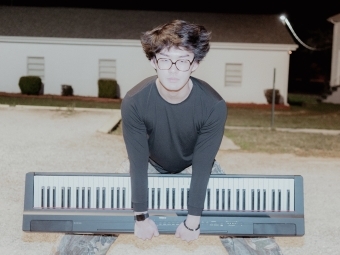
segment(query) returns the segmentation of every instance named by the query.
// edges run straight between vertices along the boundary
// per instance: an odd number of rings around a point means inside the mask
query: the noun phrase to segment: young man
[[[154,29],[143,34],[141,38],[143,49],[152,66],[158,74],[142,81],[129,91],[123,99],[121,108],[124,140],[126,144],[130,166],[132,198],[133,207],[136,218],[134,234],[145,240],[159,235],[156,225],[150,218],[146,218],[148,201],[147,193],[148,183],[148,168],[156,169],[160,173],[176,174],[192,166],[192,173],[188,205],[188,215],[185,221],[179,225],[175,235],[183,240],[190,241],[197,239],[199,235],[200,218],[204,205],[205,195],[208,182],[223,135],[227,114],[226,101],[207,83],[191,76],[210,49],[210,33],[201,25],[191,24],[181,20],[175,20],[167,24],[159,26]]]

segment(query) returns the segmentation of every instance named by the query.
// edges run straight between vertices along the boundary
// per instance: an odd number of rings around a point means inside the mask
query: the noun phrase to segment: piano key
[[[76,187],[76,209],[79,209],[80,201],[80,194],[79,187]]]
[[[87,187],[87,191],[86,194],[87,192],[86,198],[87,196],[87,208],[92,208],[91,206],[93,205],[91,205],[93,198],[91,201],[91,197],[93,197],[91,190],[91,187]]]
[[[226,210],[226,196],[225,192],[226,194],[225,189],[222,189],[222,206],[221,204],[222,208],[220,209],[225,210]]]
[[[115,202],[114,195],[115,197],[114,191],[114,187],[111,187],[111,193],[110,198],[111,196],[110,203],[111,206],[110,207],[111,209],[115,208],[114,200]]]
[[[151,188],[151,208],[154,209],[155,209],[155,188]]]
[[[126,207],[126,189],[124,186],[122,189],[122,209],[125,209]]]
[[[41,200],[40,198],[41,204],[42,209],[44,207],[45,193],[44,195],[45,191],[44,193],[45,189],[45,188],[43,185],[41,188]]]
[[[121,197],[120,191],[120,187],[117,187],[116,190],[116,204],[115,208],[120,209],[121,207],[121,202],[120,195]]]
[[[52,190],[53,195],[52,193],[53,198],[52,196],[53,201],[52,204],[53,208],[56,208],[56,194],[57,196],[56,186],[53,186],[53,192]]]
[[[271,210],[274,211],[276,210],[276,194],[275,189],[272,189],[271,194],[272,194],[271,197]]]
[[[177,209],[179,208],[177,207],[178,208],[174,207],[176,206],[176,189],[174,188],[172,188],[172,205],[171,209]]]
[[[251,189],[251,211],[254,211],[255,209],[255,193],[254,189]]]
[[[96,209],[99,209],[100,205],[100,188],[98,187],[96,187],[96,195],[95,199]]]
[[[281,189],[278,189],[278,202],[277,200],[278,205],[277,210],[280,211],[281,211]]]
[[[236,189],[236,198],[235,196],[236,204],[236,208],[234,209],[239,210],[240,210],[240,189]]]
[[[220,195],[219,197],[220,190],[218,187],[216,190],[216,197],[215,195],[216,201],[215,202],[216,206],[216,210],[219,210],[220,208]]]
[[[207,192],[206,196],[206,200],[204,201],[206,201],[205,208],[206,210],[210,210],[210,208],[211,200],[210,202],[211,196],[211,190],[209,187],[206,192]]]
[[[46,201],[47,199],[46,206],[48,208],[50,208],[50,186],[47,186],[46,191]]]
[[[86,208],[86,196],[85,187],[82,187],[82,192],[81,190],[82,194],[81,192],[82,203],[82,207],[83,209]]]
[[[68,187],[67,190],[67,208],[70,208],[71,206],[71,187]]]
[[[161,188],[157,188],[157,207],[155,208],[160,209],[161,201]]]
[[[246,210],[246,189],[242,189],[242,209],[243,211]]]
[[[61,190],[61,208],[64,208],[65,206],[65,187],[62,187]]]
[[[231,205],[232,198],[231,193],[231,189],[228,189],[227,192],[227,210],[231,210],[231,209],[232,203]]]

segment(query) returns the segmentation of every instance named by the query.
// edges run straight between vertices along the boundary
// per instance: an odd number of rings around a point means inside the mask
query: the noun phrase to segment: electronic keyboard
[[[134,233],[134,222],[131,198],[130,176],[126,174],[92,173],[35,172],[26,173],[23,219],[22,231],[41,232],[50,232],[102,234]],[[304,235],[304,215],[303,178],[299,175],[246,175],[212,174],[208,183],[201,220],[201,234],[241,236],[299,236]],[[191,178],[191,174],[149,174],[148,181],[148,210],[150,217],[156,224],[160,233],[168,234],[175,233],[178,226],[187,217],[187,204]]]

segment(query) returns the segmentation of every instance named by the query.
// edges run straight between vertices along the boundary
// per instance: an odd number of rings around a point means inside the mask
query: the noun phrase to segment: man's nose
[[[176,63],[172,63],[170,68],[169,71],[174,72],[178,71],[177,66],[176,68]]]

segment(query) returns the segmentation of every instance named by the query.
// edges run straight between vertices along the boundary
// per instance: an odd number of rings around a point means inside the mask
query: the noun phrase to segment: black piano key
[[[175,188],[172,188],[172,209],[175,209]]]
[[[117,197],[116,198],[117,204],[116,208],[119,209],[120,207],[120,189],[118,186],[117,191]]]
[[[266,210],[266,191],[264,188],[263,193],[263,210]]]
[[[91,187],[88,187],[87,192],[87,208],[91,208]]]
[[[275,209],[275,191],[276,190],[272,189],[272,205],[270,206],[273,208],[271,208],[273,212]]]
[[[187,188],[187,205],[185,206],[188,206],[189,200],[189,196],[190,190],[191,189]]]
[[[246,206],[246,191],[244,188],[242,191],[243,196],[242,194],[242,210],[245,210]]]
[[[228,207],[227,210],[231,210],[231,191],[232,190],[228,189],[228,205],[227,203]]]
[[[79,187],[76,187],[76,208],[79,209],[79,198],[80,200],[79,191]]]
[[[239,189],[236,189],[236,210],[239,210],[240,206],[240,200],[239,202],[240,197],[240,193]]]
[[[260,203],[261,199],[260,194],[260,189],[257,189],[257,210],[260,211],[260,205],[261,201]]]
[[[96,187],[96,196],[95,200],[96,198],[95,205],[96,203],[96,208],[99,209],[100,204],[99,206],[100,200],[100,188],[98,187]]]
[[[114,187],[111,187],[111,200],[110,198],[111,204],[111,209],[115,208],[114,207]]]
[[[106,206],[106,202],[105,204],[106,200],[106,189],[104,186],[102,189],[102,208],[104,209]]]
[[[184,188],[181,188],[181,209],[184,209]]]
[[[207,210],[210,210],[210,197],[211,191],[209,187],[207,190],[207,199],[206,197],[207,201]]]
[[[157,208],[160,209],[161,197],[161,189],[159,188],[157,188]]]
[[[48,186],[46,191],[47,195],[46,193],[47,197],[47,206],[46,204],[47,208],[50,208],[50,186]]]
[[[278,192],[278,211],[281,211],[281,189],[279,189]]]
[[[152,188],[151,191],[151,208],[154,209],[155,207],[155,188]]]
[[[216,210],[219,210],[219,189],[216,189]]]
[[[52,194],[53,198],[52,205],[54,209],[56,206],[56,188],[57,187],[53,186],[53,189]]]
[[[71,187],[68,187],[67,190],[67,208],[70,208],[71,206]]]
[[[61,192],[61,208],[64,208],[65,206],[65,189],[66,188],[62,187]]]
[[[290,211],[290,191],[288,188],[287,193],[287,211]]]
[[[85,206],[85,187],[82,187],[82,207],[84,210]]]
[[[166,188],[166,209],[169,209],[169,188]]]
[[[125,201],[126,197],[126,188],[122,188],[122,208],[125,209],[126,205],[125,206],[126,199]]]
[[[225,210],[225,189],[222,189],[222,210]]]
[[[43,185],[41,188],[41,206],[43,209],[44,205],[44,199],[45,193],[44,195],[45,192],[44,191],[45,189]]]
[[[254,189],[251,189],[251,210],[254,211],[255,209],[255,193]]]

